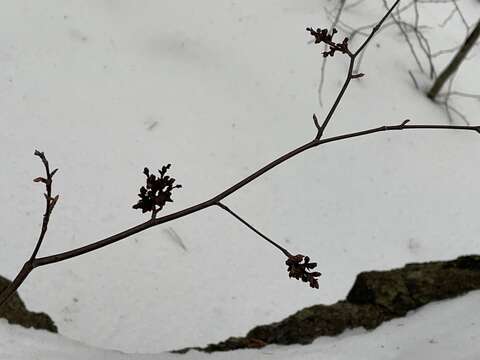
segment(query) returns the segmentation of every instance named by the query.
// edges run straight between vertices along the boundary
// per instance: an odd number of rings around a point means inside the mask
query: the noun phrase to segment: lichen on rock
[[[52,319],[46,313],[37,313],[29,311],[16,291],[5,304],[0,307],[0,318],[5,318],[10,323],[20,325],[27,328],[33,327],[33,328],[46,330],[52,332],[57,333],[58,331],[56,326]],[[11,282],[11,281],[1,276],[0,277],[0,292],[8,286]]]

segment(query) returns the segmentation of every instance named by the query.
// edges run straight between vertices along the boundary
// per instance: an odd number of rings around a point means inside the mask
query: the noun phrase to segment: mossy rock
[[[260,347],[270,344],[308,344],[320,336],[332,336],[340,334],[345,330],[360,327],[371,329],[378,327],[382,322],[395,318],[405,316],[408,311],[418,308],[430,302],[456,297],[472,290],[480,289],[480,256],[476,255],[461,256],[455,260],[408,264],[403,268],[386,271],[372,271],[360,273],[357,277],[345,300],[340,301],[332,305],[316,305],[303,309],[279,322],[267,325],[258,326],[247,333],[246,337],[240,337],[230,338],[218,344],[211,344],[204,348],[193,348],[197,350],[208,352]],[[192,348],[187,348],[177,352],[185,352]]]
[[[371,304],[383,307],[394,315],[403,316],[409,311],[433,301],[441,300],[457,296],[472,290],[480,289],[480,256],[471,255],[461,257],[452,261],[445,261],[407,264],[404,268],[387,271],[372,271],[359,274],[352,288],[347,296],[347,301],[353,304]]]
[[[41,329],[56,333],[58,332],[57,328],[52,319],[46,313],[37,313],[29,311],[16,291],[4,305],[0,307],[0,318],[5,318],[9,323],[23,326],[27,328],[34,327],[32,328]],[[9,285],[11,281],[1,276],[0,277],[0,292]]]

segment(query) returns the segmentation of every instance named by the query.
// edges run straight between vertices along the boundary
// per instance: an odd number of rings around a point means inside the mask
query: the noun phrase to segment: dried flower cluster
[[[290,278],[294,278],[298,280],[309,283],[310,287],[318,289],[319,285],[317,277],[318,277],[322,274],[319,272],[309,272],[317,266],[317,263],[310,263],[310,257],[299,254],[294,256],[290,256],[286,261],[287,269]]]
[[[141,209],[143,213],[148,212],[152,212],[152,218],[155,218],[157,212],[161,210],[167,202],[173,202],[172,197],[171,199],[173,189],[183,187],[180,185],[174,185],[176,179],[166,175],[167,171],[171,166],[169,163],[168,165],[164,166],[159,170],[160,178],[150,173],[148,168],[144,168],[144,173],[147,177],[146,182],[146,186],[142,186],[138,195],[141,199],[132,207],[135,209]]]
[[[341,43],[337,43],[333,41],[333,36],[338,32],[335,28],[332,30],[332,34],[328,34],[328,29],[321,29],[317,28],[315,31],[313,28],[305,28],[315,39],[315,44],[319,44],[323,42],[329,46],[329,51],[325,51],[322,53],[324,57],[330,56],[334,56],[335,52],[339,51],[342,53],[349,53],[348,44],[348,39],[346,36]]]

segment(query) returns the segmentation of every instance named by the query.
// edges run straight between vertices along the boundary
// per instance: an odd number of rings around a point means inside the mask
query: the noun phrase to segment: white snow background
[[[324,118],[346,75],[347,60],[339,55],[329,60],[324,94],[325,108],[319,107],[317,90],[320,79],[321,47],[313,45],[304,27],[329,27],[324,8],[335,9],[336,1],[289,0],[131,1],[122,0],[46,1],[4,1],[0,15],[0,166],[0,274],[13,278],[32,251],[40,228],[44,204],[43,188],[31,180],[44,172],[40,161],[33,156],[34,148],[45,152],[52,166],[58,168],[53,191],[60,194],[40,257],[82,246],[145,221],[147,216],[131,208],[144,181],[143,168],[155,169],[172,162],[171,174],[182,186],[162,213],[167,214],[210,198],[282,154],[314,138],[313,112]],[[461,254],[478,253],[478,222],[480,139],[476,133],[425,130],[381,133],[320,146],[293,158],[224,200],[227,205],[293,253],[304,253],[320,264],[320,290],[313,290],[301,282],[288,279],[283,255],[219,208],[211,208],[173,222],[161,225],[98,251],[65,262],[36,269],[18,291],[31,310],[48,312],[59,328],[60,336],[0,323],[0,359],[150,359],[182,358],[177,355],[126,355],[112,349],[130,353],[158,353],[187,346],[199,346],[235,335],[242,336],[253,326],[279,320],[307,305],[332,303],[345,297],[359,271],[403,266],[406,262],[451,259]],[[357,329],[334,338],[321,338],[310,346],[270,347],[260,350],[208,355],[192,352],[183,359],[238,358],[341,359],[425,359],[473,359],[480,354],[477,292],[458,299],[432,304],[370,332]],[[412,124],[448,124],[445,112],[416,89],[406,71],[416,66],[399,31],[393,26],[378,34],[368,47],[361,69],[367,76],[352,82],[325,136],[411,120]],[[450,14],[452,4],[424,4],[421,14],[428,36],[438,50],[461,43],[466,31],[457,16],[444,29],[438,25]],[[479,93],[479,47],[475,47],[457,74],[454,88],[466,92]],[[366,1],[342,14],[343,21],[357,27],[378,21],[385,12],[380,1]],[[455,104],[473,124],[480,124],[478,100],[455,99]],[[458,1],[471,25],[479,18],[480,3],[474,0]],[[452,55],[436,58],[436,64],[441,70]],[[421,84],[429,83],[415,72]]]

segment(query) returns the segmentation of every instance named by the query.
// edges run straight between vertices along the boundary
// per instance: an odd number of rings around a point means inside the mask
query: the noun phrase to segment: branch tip
[[[46,179],[43,177],[38,177],[34,179],[33,178],[33,182],[41,182],[45,184],[47,184],[47,179]]]
[[[400,1],[401,0],[396,0],[395,2],[390,8],[381,20],[373,27],[371,32],[369,36],[367,38],[352,56],[354,58],[363,50],[373,37],[378,30],[380,29],[384,22],[392,12],[396,6],[397,6]]]
[[[315,113],[313,115],[313,120],[316,127],[318,131],[321,131],[321,126],[319,124],[318,119]]]

